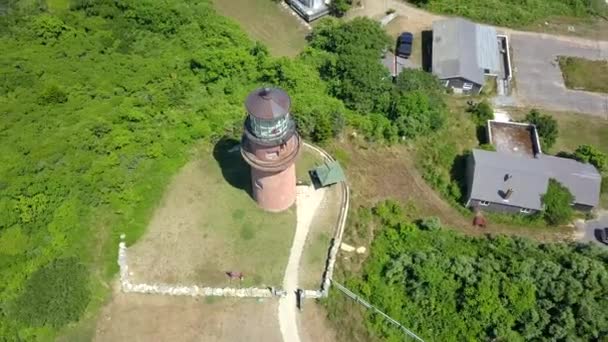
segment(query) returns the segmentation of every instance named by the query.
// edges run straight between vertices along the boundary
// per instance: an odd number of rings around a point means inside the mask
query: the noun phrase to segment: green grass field
[[[572,89],[603,93],[608,93],[608,61],[604,60],[588,60],[583,58],[573,57],[569,57],[559,56],[559,63],[566,87]]]
[[[248,33],[251,38],[262,42],[267,46],[273,55],[293,57],[303,50],[306,44],[305,38],[308,32],[301,22],[288,11],[281,8],[279,4],[270,0],[213,0],[215,7],[220,14],[231,18],[240,24],[244,31]]]

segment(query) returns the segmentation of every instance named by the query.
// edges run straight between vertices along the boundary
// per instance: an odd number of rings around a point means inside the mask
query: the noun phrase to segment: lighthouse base
[[[294,204],[296,197],[296,175],[295,164],[292,164],[284,170],[277,172],[270,172],[259,170],[255,168],[251,167],[251,173],[253,197],[261,208],[267,211],[274,212],[284,211]]]

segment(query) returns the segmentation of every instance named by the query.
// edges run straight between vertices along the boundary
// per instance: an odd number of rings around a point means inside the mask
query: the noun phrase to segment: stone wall
[[[129,272],[127,260],[127,248],[124,241],[119,243],[118,262],[120,270],[120,282],[122,291],[126,293],[133,293],[152,294],[176,296],[189,296],[193,297],[206,296],[240,297],[259,298],[280,297],[285,296],[285,292],[279,289],[271,288],[216,288],[193,285],[187,286],[163,284],[162,283],[146,284],[133,284],[129,279]]]

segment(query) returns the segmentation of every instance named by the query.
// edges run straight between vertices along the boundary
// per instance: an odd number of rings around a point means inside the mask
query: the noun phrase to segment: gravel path
[[[297,325],[296,291],[298,284],[298,267],[310,225],[323,199],[325,192],[323,188],[316,190],[311,186],[298,186],[297,191],[296,205],[297,219],[296,230],[283,282],[283,289],[287,292],[287,296],[280,298],[278,310],[280,329],[284,342],[300,342]]]

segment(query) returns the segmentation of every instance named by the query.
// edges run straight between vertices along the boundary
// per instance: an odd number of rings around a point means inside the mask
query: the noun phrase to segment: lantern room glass
[[[289,115],[279,118],[271,120],[266,120],[260,119],[250,115],[249,120],[251,131],[256,137],[266,140],[270,140],[280,138],[288,131],[289,123]]]

